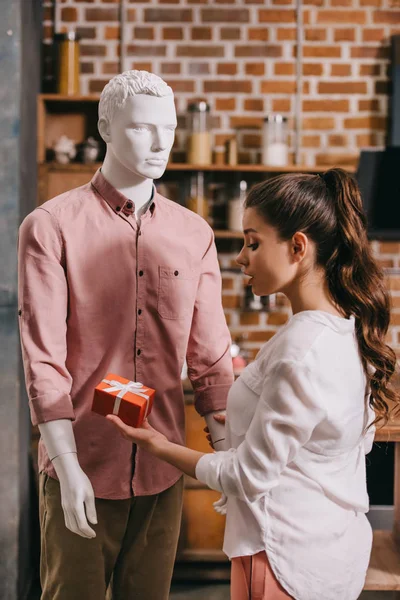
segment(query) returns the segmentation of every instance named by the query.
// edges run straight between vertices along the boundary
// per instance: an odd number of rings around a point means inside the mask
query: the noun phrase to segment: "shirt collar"
[[[127,216],[131,215],[135,213],[135,206],[134,201],[128,198],[108,182],[102,174],[100,169],[98,169],[91,180],[92,187],[101,195],[117,214],[122,213]],[[152,195],[149,200],[150,206],[149,206],[151,215],[153,215],[156,204],[156,191],[153,183],[152,191]]]

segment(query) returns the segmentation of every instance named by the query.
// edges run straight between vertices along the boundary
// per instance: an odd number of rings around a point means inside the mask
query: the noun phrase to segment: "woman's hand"
[[[225,425],[226,418],[225,414],[216,414],[218,415],[213,415],[213,418],[219,423],[223,425]],[[207,434],[206,438],[208,441],[211,448],[213,448],[213,446],[210,433],[208,427],[205,427],[203,431]]]
[[[115,425],[125,439],[141,447],[150,452],[154,451],[154,449],[158,447],[168,439],[165,436],[156,430],[145,420],[141,427],[136,428],[126,425],[120,418],[115,415],[107,415],[107,419]]]

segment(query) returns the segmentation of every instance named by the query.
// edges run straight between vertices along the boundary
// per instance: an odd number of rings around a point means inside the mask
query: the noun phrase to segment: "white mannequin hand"
[[[225,410],[220,411],[214,411],[206,414],[204,417],[206,421],[208,430],[211,437],[211,443],[214,450],[219,451],[225,449],[225,419],[220,419],[220,422],[213,417],[221,415],[221,416],[225,417]]]
[[[61,499],[66,527],[72,532],[87,538],[92,538],[96,535],[93,529],[89,526],[88,521],[94,524],[97,523],[94,495],[93,489],[89,479],[80,467],[76,452],[76,446],[71,421],[66,418],[39,424],[39,429],[49,457],[52,461],[60,483]]]

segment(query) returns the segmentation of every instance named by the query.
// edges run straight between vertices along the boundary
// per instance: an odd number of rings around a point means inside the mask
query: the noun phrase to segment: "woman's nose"
[[[244,246],[236,258],[236,262],[240,265],[245,266],[247,265],[247,262],[244,253]]]

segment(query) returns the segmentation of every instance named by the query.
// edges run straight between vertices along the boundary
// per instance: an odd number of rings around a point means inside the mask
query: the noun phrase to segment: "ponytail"
[[[356,331],[362,364],[368,380],[370,392],[369,403],[377,415],[375,422],[381,420],[386,424],[390,413],[388,401],[398,403],[397,395],[390,386],[389,382],[396,368],[396,354],[385,342],[390,320],[390,304],[389,295],[384,285],[383,274],[373,258],[367,235],[367,223],[358,186],[354,179],[341,169],[331,169],[322,176],[326,184],[328,193],[335,207],[337,222],[336,247],[326,264],[327,281],[331,295],[337,305],[348,315],[354,315]]]

